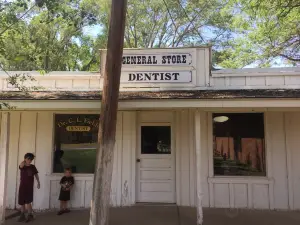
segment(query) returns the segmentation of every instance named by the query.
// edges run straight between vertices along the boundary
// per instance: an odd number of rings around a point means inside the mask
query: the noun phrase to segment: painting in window
[[[266,176],[265,140],[264,135],[264,117],[263,113],[237,113],[221,114],[217,113],[213,115],[213,141],[214,175],[219,176],[219,175],[228,176]]]
[[[73,173],[94,173],[96,158],[99,123],[99,115],[65,114],[56,114],[55,117],[55,138],[53,168],[53,173],[62,173],[64,170],[64,168],[71,168]]]

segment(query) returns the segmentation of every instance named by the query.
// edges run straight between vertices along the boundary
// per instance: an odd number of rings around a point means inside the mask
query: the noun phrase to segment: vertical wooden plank
[[[117,133],[117,137],[116,135],[117,145],[116,153],[117,157],[117,179],[116,183],[117,187],[117,206],[121,206],[122,187],[122,155],[123,141],[122,143],[123,137],[123,113],[121,112],[119,112],[118,117],[118,122],[117,120],[119,132],[118,130]]]
[[[273,178],[273,162],[272,157],[273,159],[273,152],[271,152],[277,150],[272,148],[274,147],[275,149],[275,146],[273,146],[272,135],[275,131],[273,130],[272,123],[275,122],[276,124],[276,117],[275,120],[271,116],[275,114],[271,112],[269,112],[264,114],[265,128],[265,139],[266,147],[265,145],[266,163],[267,177],[271,179]],[[269,197],[269,203],[268,205],[273,207],[274,199],[274,195],[270,195],[270,193],[275,193],[273,192],[275,191],[270,189],[274,187],[273,185],[270,185],[268,186],[269,190],[268,189]],[[281,148],[280,151],[282,150]],[[276,165],[275,168],[276,170]]]
[[[300,128],[299,130],[300,124],[300,112],[295,112],[293,113],[289,113],[290,121],[290,123],[288,131],[288,140],[290,148],[292,152],[292,168],[293,172],[292,175],[293,181],[292,179],[293,187],[293,204],[294,210],[300,210],[300,193],[299,189],[300,185],[300,178],[299,180],[300,174],[300,163],[299,165],[300,157],[300,153],[299,149],[300,143]]]
[[[285,139],[286,153],[287,165],[287,169],[288,189],[288,198],[289,208],[290,210],[294,210],[294,199],[293,178],[293,165],[292,163],[293,155],[291,147],[290,136],[291,138],[290,132],[292,129],[290,128],[292,115],[291,113],[284,113],[284,121]]]
[[[299,128],[300,126],[300,113],[298,112],[290,112],[286,114],[287,121],[286,128],[286,141],[287,151],[289,152],[288,161],[290,161],[288,171],[289,169],[289,206],[294,210],[299,210],[300,208],[300,194],[299,190],[300,184],[300,163],[299,165],[300,153],[299,149],[300,143],[300,138],[299,140],[300,132]]]
[[[231,77],[226,77],[225,80],[225,86],[228,87],[230,86],[231,82]]]
[[[202,190],[203,194],[202,205],[205,207],[209,207],[210,203],[209,204],[209,199],[210,199],[208,179],[209,175],[209,161],[208,163],[209,152],[208,152],[210,149],[207,144],[212,145],[212,143],[208,142],[208,133],[207,128],[208,130],[208,123],[212,122],[208,120],[208,116],[207,112],[201,112],[201,137],[195,137],[197,138],[201,138],[201,169],[202,175],[201,173],[202,179]],[[194,160],[195,162],[195,158],[194,156]],[[196,166],[193,167],[196,168]]]
[[[194,128],[195,124],[194,125],[195,119],[195,112],[194,110],[190,110],[189,113],[189,133],[190,131],[189,138],[190,147],[189,150],[189,178],[190,188],[189,192],[190,196],[190,202],[189,206],[195,206],[195,154],[195,148],[194,144],[195,136]]]
[[[10,115],[10,129],[9,148],[8,165],[9,169],[8,174],[7,184],[6,203],[6,207],[10,209],[14,209],[16,206],[17,190],[18,164],[19,139],[20,129],[20,119],[21,113],[19,112],[11,112]]]
[[[213,116],[211,112],[209,112],[207,116],[207,133],[208,151],[208,174],[209,178],[210,178],[214,177],[213,150]],[[211,182],[209,182],[209,195],[210,207],[215,207],[214,192],[214,184]]]
[[[137,151],[136,147],[137,143],[137,116],[136,112],[131,112],[131,122],[132,120],[131,127],[131,142],[132,140],[131,149],[131,194],[130,203],[133,204],[136,202],[136,162],[136,155]]]
[[[82,205],[82,190],[84,187],[85,180],[75,180],[75,184],[73,188],[72,187],[71,195],[70,206],[73,208],[80,208]],[[60,186],[59,184],[59,180],[55,182],[57,182],[58,186]],[[57,198],[52,200],[56,201],[55,200],[58,202]],[[58,188],[58,194],[60,189],[61,188]],[[57,189],[57,186],[56,187]]]
[[[208,141],[208,154],[209,172],[209,177],[213,177],[214,175],[213,152],[213,122],[212,113],[208,113],[207,119],[207,123]]]
[[[176,180],[177,173],[176,156],[176,134],[176,112],[174,111],[170,111],[171,113],[171,119],[172,117],[171,126],[171,148],[172,153],[173,173],[173,180],[174,178],[173,186],[174,194],[173,198],[176,204],[177,202],[177,197]]]
[[[180,147],[181,141],[181,122],[180,124],[181,119],[181,115],[179,111],[176,111],[176,121],[175,125],[176,133],[176,199],[177,205],[181,205],[181,145]]]
[[[211,182],[209,182],[209,205],[211,208],[215,207],[214,192],[214,184]]]
[[[59,203],[58,199],[59,197],[60,187],[59,180],[51,180],[49,181],[50,191],[50,208],[53,209],[59,208]]]
[[[234,192],[234,187],[233,183],[229,183],[229,197],[230,203],[229,201],[230,205],[230,208],[235,208],[235,201],[234,197],[235,199]]]
[[[133,117],[131,116],[132,112],[123,112],[123,138],[122,142],[123,142],[122,163],[122,206],[126,206],[130,205],[130,201],[131,197],[130,195],[131,191],[131,163],[135,163],[136,162],[132,162],[132,149],[133,145],[132,140],[131,134],[132,136],[132,129],[134,129],[132,126],[132,122]]]
[[[253,185],[252,183],[248,183],[247,189],[248,199],[248,208],[251,209],[253,208]]]
[[[6,184],[7,180],[8,164],[9,144],[9,113],[7,112],[2,112],[1,115],[1,124],[0,145],[0,224],[4,224],[5,219],[6,201]]]
[[[184,109],[181,113],[181,129],[180,127],[181,133],[181,137],[180,135],[181,143],[180,147],[181,149],[181,157],[180,155],[181,161],[181,205],[184,206],[189,206],[190,204],[189,198],[190,200],[189,191],[190,189],[189,184],[190,186],[189,179],[189,150],[189,132],[189,119],[188,121],[189,111]]]
[[[197,138],[195,139],[196,159],[196,173],[197,201],[197,225],[199,225],[203,224],[203,217],[202,204],[203,192],[202,194],[201,175],[202,171],[201,170],[201,138]],[[201,137],[201,113],[197,110],[195,113],[195,136],[197,137]]]
[[[85,180],[85,200],[84,198],[85,202],[85,208],[90,208],[91,204],[92,197],[93,187],[93,181],[91,181],[87,180],[86,182]]]
[[[271,182],[268,186],[269,202],[269,209],[273,210],[274,208],[274,203],[275,199],[274,192],[274,182]],[[284,200],[287,201],[287,199]],[[278,208],[280,207],[275,207]]]
[[[118,200],[120,197],[120,193],[117,192],[120,191],[121,191],[118,186],[120,182],[119,183],[120,178],[119,178],[121,173],[119,173],[119,168],[120,166],[118,162],[119,162],[120,154],[119,150],[122,145],[122,141],[121,137],[122,133],[122,113],[120,112],[119,111],[117,117],[116,140],[114,152],[113,174],[112,176],[111,195],[111,205],[113,206],[117,206],[118,204]]]
[[[81,185],[80,201],[80,207],[83,208],[84,208],[85,204],[85,194],[86,184],[86,180],[82,180]]]
[[[205,51],[204,49],[196,49],[196,58],[199,63],[195,63],[197,68],[196,70],[197,72],[196,76],[197,76],[196,82],[197,80],[196,86],[199,87],[203,87],[208,86],[207,83],[209,83],[209,75],[205,74],[207,73],[206,67],[207,67],[205,59],[206,56]],[[203,65],[205,66],[204,68],[203,70]]]
[[[33,205],[35,209],[43,210],[44,209],[49,209],[50,195],[49,176],[52,171],[52,163],[53,141],[53,131],[54,127],[53,112],[39,112],[37,115],[36,152],[35,164],[39,172],[40,181],[41,185],[41,190],[35,189],[34,194],[34,201]]]
[[[22,112],[21,115],[20,128],[19,147],[18,162],[16,166],[18,167],[19,163],[24,160],[24,155],[29,152],[35,154],[36,140],[36,131],[37,113],[35,112]],[[20,181],[20,174],[18,170],[17,186],[17,190],[18,189]],[[18,201],[17,197],[15,201]],[[35,163],[36,161],[32,162]]]
[[[212,49],[209,48],[205,49],[205,78],[207,88],[208,86],[212,86],[211,82],[210,78],[211,80],[211,50]]]
[[[267,162],[273,164],[268,166],[269,170],[271,166],[272,177],[268,174],[269,177],[274,179],[275,183],[269,185],[270,204],[270,208],[283,209],[288,209],[288,183],[287,176],[288,178],[287,165],[287,158],[285,140],[284,112],[266,112],[267,121],[266,132],[268,135],[269,140],[267,142],[267,150],[266,155],[271,154],[271,160]],[[282,165],[279,167],[278,165]]]
[[[265,128],[265,133],[266,147],[265,145],[266,152],[266,156],[267,176],[270,178],[272,178],[273,174],[272,157],[272,149],[271,134],[272,128],[271,123],[271,119],[268,115],[268,113],[266,113],[264,114]]]

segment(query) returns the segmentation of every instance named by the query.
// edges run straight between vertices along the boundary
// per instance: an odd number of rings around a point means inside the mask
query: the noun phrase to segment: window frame
[[[52,138],[51,157],[51,161],[50,174],[53,176],[61,176],[65,173],[62,173],[54,172],[54,163],[53,165],[54,160],[54,156],[55,140],[56,131],[55,127],[56,117],[58,115],[100,115],[100,111],[81,111],[77,112],[71,111],[67,111],[65,112],[57,112],[53,113],[52,122],[53,127],[52,130]],[[74,173],[73,176],[78,177],[93,177],[94,175],[94,173]]]
[[[270,175],[271,174],[269,165],[273,165],[270,163],[271,157],[271,153],[269,147],[269,143],[270,137],[269,139],[268,124],[268,119],[266,113],[261,111],[214,111],[208,113],[208,125],[207,129],[208,135],[208,155],[209,159],[208,161],[209,165],[208,172],[208,177],[211,178],[217,178],[222,179],[226,178],[231,179],[253,179],[264,180],[269,179]],[[224,175],[215,175],[214,172],[214,165],[213,144],[213,114],[217,114],[227,113],[246,114],[255,113],[259,113],[263,114],[264,130],[264,138],[265,162],[265,166],[266,174],[263,176],[242,176],[234,175],[236,176]]]

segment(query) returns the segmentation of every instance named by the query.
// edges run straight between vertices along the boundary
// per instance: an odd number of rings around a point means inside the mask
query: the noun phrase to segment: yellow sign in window
[[[74,132],[87,132],[91,130],[91,127],[89,126],[67,126],[66,129],[67,131]]]

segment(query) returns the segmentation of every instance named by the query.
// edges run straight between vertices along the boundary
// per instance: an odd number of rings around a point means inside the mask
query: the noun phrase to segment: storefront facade
[[[255,69],[210,71],[210,48],[176,49],[124,50],[120,100],[119,106],[111,197],[112,206],[129,206],[138,203],[169,203],[185,206],[195,206],[200,203],[206,207],[300,210],[300,153],[299,149],[300,123],[300,69]],[[16,92],[6,84],[5,77],[1,76],[2,100],[17,108],[12,111],[1,111],[1,134],[9,128],[8,135],[1,135],[2,152],[8,145],[8,152],[6,186],[6,208],[17,208],[17,193],[19,181],[18,165],[27,151],[36,154],[35,164],[39,171],[42,189],[34,192],[34,208],[39,211],[58,207],[59,182],[64,167],[70,167],[73,171],[76,182],[72,195],[71,205],[75,208],[89,208],[92,197],[93,177],[97,143],[98,122],[101,104],[98,91],[102,84],[102,78],[98,73],[54,72],[48,75],[36,77],[38,85],[44,86],[45,90],[38,92],[33,92],[26,96]],[[103,71],[105,59],[100,70]],[[101,55],[105,58],[105,50]]]

